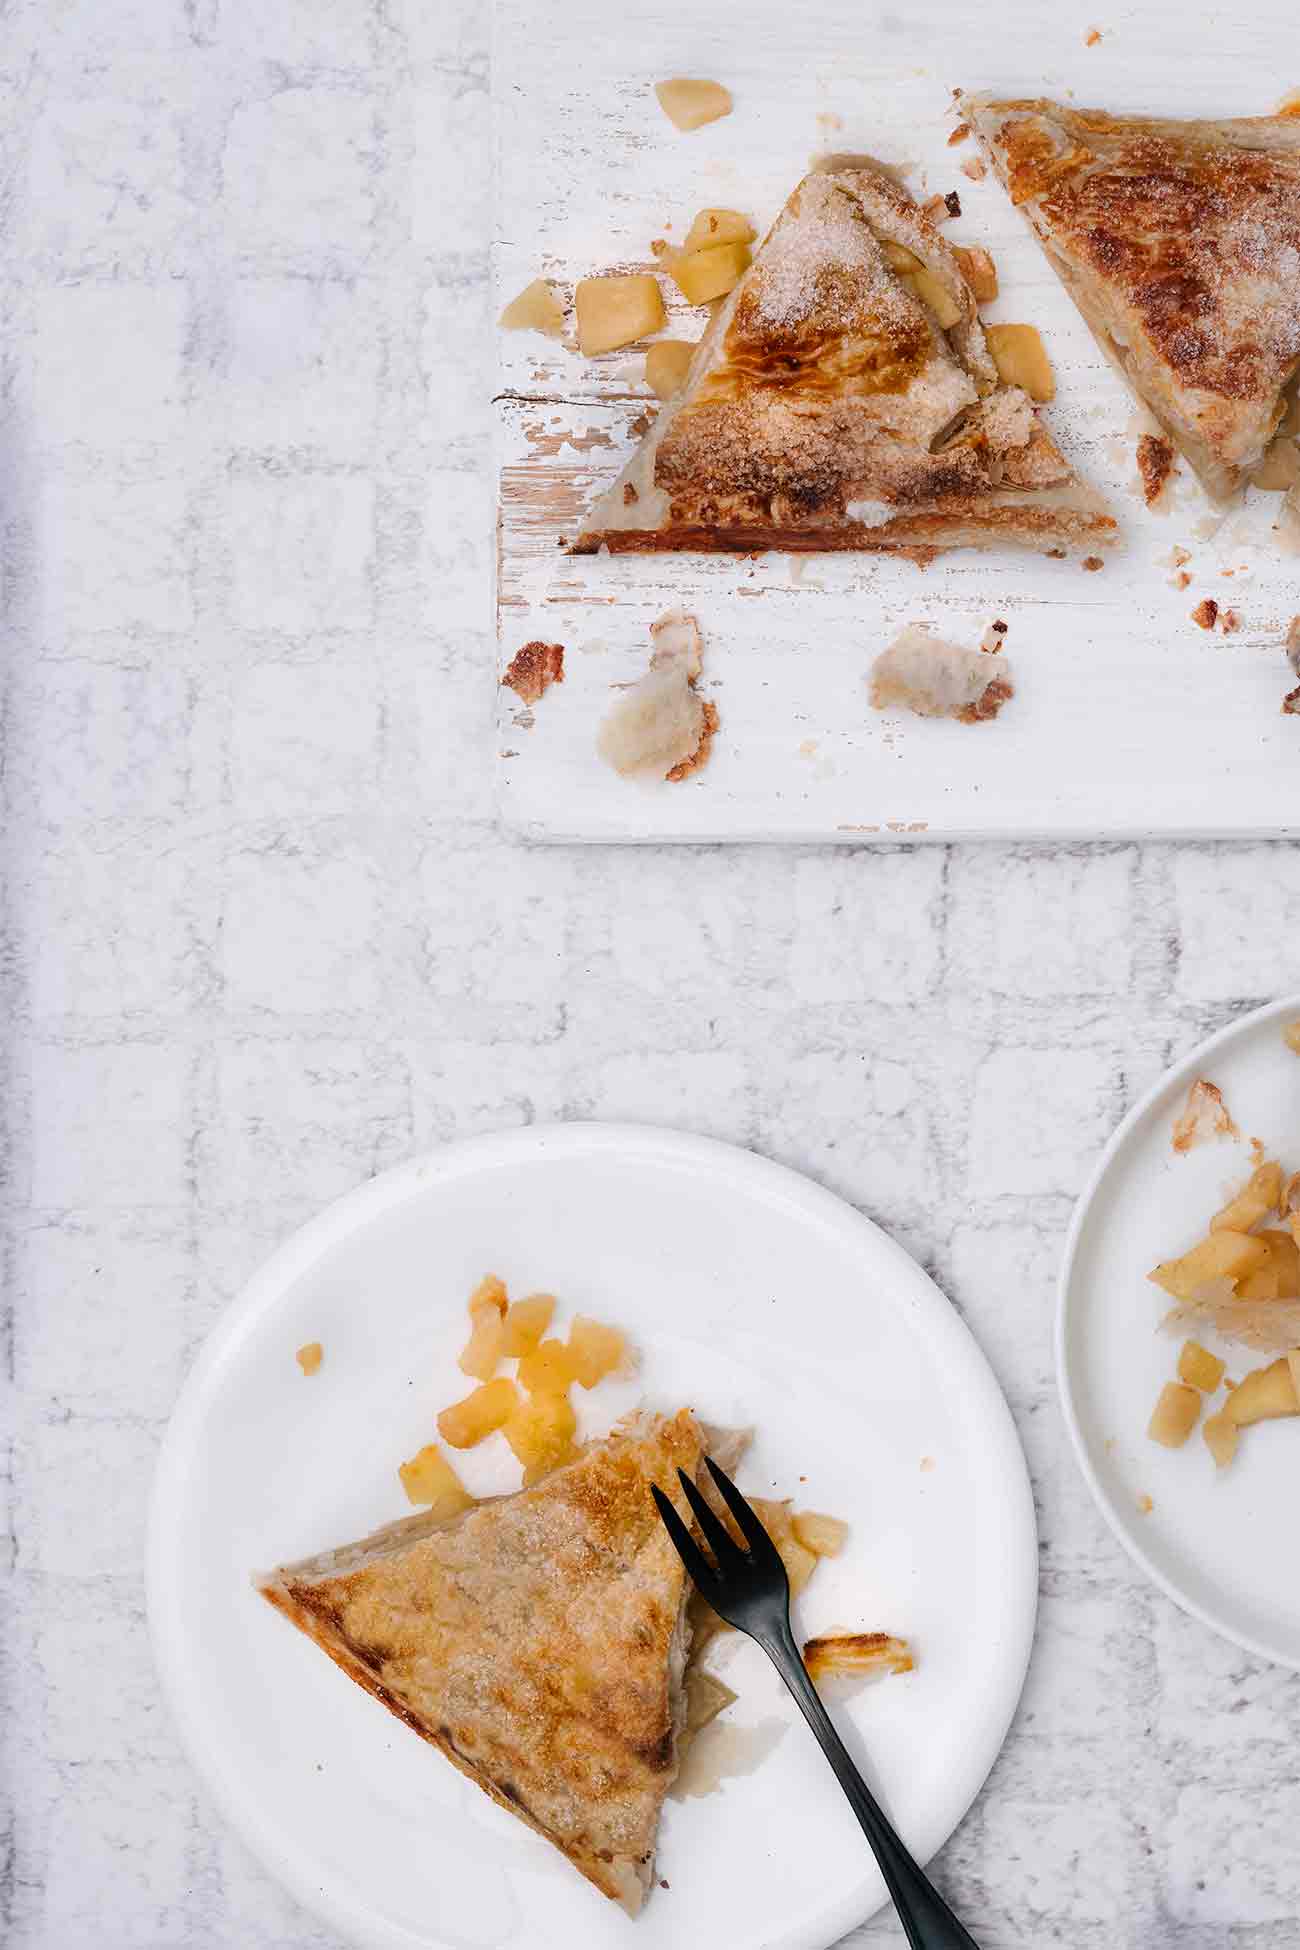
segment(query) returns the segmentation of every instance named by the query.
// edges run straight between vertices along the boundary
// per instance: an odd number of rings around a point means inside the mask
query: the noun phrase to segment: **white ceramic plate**
[[[1145,1277],[1152,1265],[1192,1246],[1227,1193],[1239,1186],[1251,1166],[1247,1138],[1256,1137],[1293,1168],[1300,1164],[1300,1062],[1282,1043],[1282,1025],[1300,1014],[1298,996],[1243,1017],[1192,1052],[1164,1077],[1119,1126],[1075,1212],[1063,1267],[1058,1318],[1058,1370],[1065,1413],[1085,1477],[1114,1532],[1142,1568],[1185,1610],[1249,1651],[1300,1670],[1300,1558],[1281,1541],[1295,1536],[1295,1487],[1300,1466],[1300,1431],[1289,1421],[1253,1427],[1245,1434],[1232,1467],[1217,1473],[1199,1433],[1181,1451],[1166,1451],[1146,1439],[1145,1428],[1161,1385],[1172,1378],[1181,1338],[1157,1331],[1170,1303]],[[1198,1075],[1219,1085],[1243,1140],[1202,1143],[1181,1157],[1171,1150],[1172,1123]],[[1238,1375],[1270,1357],[1198,1334]]]
[[[1023,1682],[1036,1610],[1036,1535],[1024,1462],[1006,1405],[974,1341],[928,1277],[886,1235],[835,1198],[780,1167],[718,1143],[645,1129],[574,1124],[472,1141],[384,1175],[325,1211],[278,1252],[214,1331],[183,1391],[159,1460],[149,1547],[150,1611],[159,1668],[190,1752],[227,1815],[265,1864],[339,1933],[363,1945],[678,1950],[684,1941],[737,1950],[824,1946],[884,1901],[883,1885],[825,1764],[758,1650],[736,1639],[726,1651],[737,1724],[789,1723],[762,1766],[706,1797],[668,1805],[657,1872],[668,1881],[635,1924],[335,1669],[251,1590],[249,1572],[358,1536],[405,1508],[395,1466],[431,1436],[435,1411],[466,1388],[455,1366],[471,1284],[492,1269],[515,1291],[553,1289],[564,1307],[627,1324],[645,1356],[640,1379],[584,1398],[585,1434],[602,1430],[638,1398],[758,1430],[740,1480],[757,1493],[778,1491],[851,1520],[851,1546],[822,1568],[796,1614],[796,1628],[891,1628],[915,1639],[920,1669],[869,1689],[841,1711],[905,1836],[928,1859],[963,1816],[1000,1748]],[[517,1477],[493,1442],[464,1460],[471,1489],[512,1488]],[[324,1344],[324,1367],[305,1380],[293,1352],[309,1339]]]

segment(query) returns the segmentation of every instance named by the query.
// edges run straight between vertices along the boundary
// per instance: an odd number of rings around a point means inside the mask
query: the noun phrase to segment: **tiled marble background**
[[[1049,1326],[1053,1275],[1072,1197],[1116,1117],[1173,1054],[1244,1007],[1300,983],[1300,855],[1292,848],[526,853],[493,832],[489,793],[487,20],[472,0],[11,0],[0,23],[4,351],[5,850],[6,1488],[0,1939],[19,1950],[320,1949],[332,1941],[273,1888],[217,1823],[178,1752],[150,1670],[139,1582],[145,1497],[158,1435],[194,1348],[228,1298],[286,1230],[373,1170],[456,1135],[539,1118],[603,1115],[681,1124],[751,1144],[812,1173],[891,1227],[944,1282],[999,1368],[1028,1448],[1042,1519],[1042,1635],[1020,1717],[989,1790],[942,1858],[942,1873],[986,1950],[1291,1950],[1300,1940],[1300,1682],[1222,1646],[1138,1582],[1084,1497],[1051,1393]],[[882,1918],[860,1940],[901,1942]]]

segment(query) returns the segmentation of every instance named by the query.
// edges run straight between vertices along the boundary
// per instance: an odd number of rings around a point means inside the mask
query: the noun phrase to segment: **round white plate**
[[[1145,1276],[1156,1263],[1188,1249],[1252,1166],[1247,1139],[1256,1137],[1293,1169],[1300,1164],[1300,1062],[1281,1040],[1283,1023],[1300,1015],[1300,996],[1242,1017],[1180,1061],[1125,1118],[1108,1145],[1073,1217],[1062,1273],[1057,1329],[1058,1372],[1065,1414],[1085,1477],[1110,1527],[1140,1566],[1183,1609],[1251,1652],[1300,1670],[1300,1559],[1293,1546],[1300,1431],[1288,1421],[1247,1430],[1231,1468],[1219,1473],[1198,1432],[1182,1450],[1168,1451],[1146,1439],[1146,1426],[1160,1387],[1173,1377],[1181,1336],[1157,1331],[1171,1303]],[[1172,1125],[1195,1078],[1216,1082],[1243,1138],[1205,1142],[1180,1156],[1171,1149]],[[1197,1333],[1238,1375],[1270,1357]]]
[[[919,1670],[865,1690],[840,1713],[912,1849],[928,1859],[962,1818],[1000,1749],[1023,1682],[1036,1610],[1036,1536],[1025,1466],[1007,1407],[975,1343],[934,1284],[888,1236],[823,1190],[740,1149],[658,1130],[574,1124],[474,1140],[385,1174],[326,1210],[274,1256],[214,1331],[184,1389],[159,1458],[149,1545],[149,1605],[158,1665],[189,1750],[228,1817],[264,1863],[340,1934],[366,1946],[511,1946],[513,1950],[679,1950],[684,1941],[724,1950],[819,1950],[882,1903],[885,1892],[848,1806],[763,1655],[737,1638],[725,1650],[734,1724],[782,1723],[781,1738],[756,1770],[664,1812],[656,1891],[636,1924],[347,1679],[252,1591],[249,1572],[360,1536],[406,1508],[395,1468],[433,1435],[434,1413],[468,1386],[456,1368],[472,1283],[495,1270],[514,1292],[554,1290],[565,1320],[578,1310],[627,1325],[644,1356],[637,1384],[605,1385],[583,1400],[581,1434],[599,1433],[638,1399],[757,1429],[741,1485],[844,1516],[853,1525],[850,1546],[822,1566],[796,1613],[796,1630],[887,1628],[915,1639]],[[479,1493],[516,1486],[517,1472],[494,1441],[464,1458],[468,1485]],[[304,1379],[293,1352],[312,1339],[326,1350],[320,1373]]]

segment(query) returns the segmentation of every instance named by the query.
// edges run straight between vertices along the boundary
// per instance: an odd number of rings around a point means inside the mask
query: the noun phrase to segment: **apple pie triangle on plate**
[[[1029,220],[1053,266],[1097,339],[1216,500],[1230,502],[1262,460],[1286,412],[1284,393],[1300,369],[1300,121],[1284,117],[1229,121],[1146,119],[1071,108],[1046,100],[1002,100],[963,97],[960,110],[976,130],[1012,200]]]
[[[921,558],[956,545],[1106,543],[1116,528],[1100,497],[1076,477],[1022,389],[1001,383],[958,260],[932,221],[888,172],[868,158],[836,159],[798,184],[748,270],[718,308],[695,352],[682,391],[664,407],[619,480],[592,506],[573,551],[897,551]]]
[[[715,1457],[732,1467],[747,1438],[703,1429],[685,1409],[673,1418],[644,1415],[530,1488],[480,1503],[452,1518],[414,1515],[353,1544],[278,1570],[256,1581],[263,1594],[354,1680],[501,1804],[558,1847],[597,1888],[635,1914],[650,1887],[661,1806],[677,1770],[677,1743],[687,1715],[684,1678],[689,1638],[685,1573],[649,1494],[653,1482],[669,1493],[690,1522],[675,1473],[699,1474],[706,1440]]]

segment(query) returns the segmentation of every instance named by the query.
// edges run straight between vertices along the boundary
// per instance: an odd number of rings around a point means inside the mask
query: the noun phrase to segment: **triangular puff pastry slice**
[[[975,128],[1003,184],[1038,236],[1050,261],[1097,339],[1218,502],[1234,499],[1272,439],[1285,411],[1284,391],[1300,369],[1300,122],[1288,117],[1230,121],[1155,120],[1066,107],[1048,100],[1002,100],[963,97],[960,112]]]
[[[580,1458],[519,1493],[486,1501],[449,1520],[417,1515],[344,1548],[280,1569],[257,1581],[263,1594],[351,1677],[502,1805],[559,1848],[596,1887],[635,1914],[650,1886],[661,1806],[677,1769],[676,1742],[685,1714],[682,1682],[689,1636],[684,1571],[655,1510],[649,1485],[659,1483],[690,1520],[675,1472],[698,1473],[705,1439],[689,1410],[671,1419],[654,1416],[585,1449]],[[738,1456],[744,1437],[716,1441],[717,1455]]]
[[[891,175],[868,158],[840,159],[805,178],[794,191],[744,277],[720,305],[697,348],[682,391],[664,407],[622,476],[592,507],[573,551],[901,551],[922,558],[955,545],[1105,543],[1116,527],[1099,496],[1077,479],[1022,391],[999,384],[970,290],[939,230]]]

